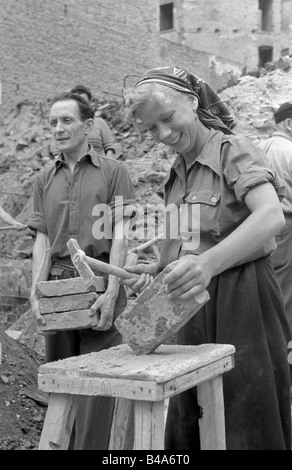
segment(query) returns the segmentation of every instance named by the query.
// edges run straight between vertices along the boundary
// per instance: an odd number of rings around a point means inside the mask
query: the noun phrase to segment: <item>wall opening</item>
[[[261,11],[261,30],[269,32],[273,30],[273,0],[259,0],[259,8]]]
[[[269,46],[262,46],[260,47],[259,48],[259,67],[264,67],[267,62],[272,62],[273,60],[273,47]]]
[[[174,4],[172,3],[165,3],[167,4],[160,5],[160,31],[163,31],[170,30],[174,29],[173,14]]]

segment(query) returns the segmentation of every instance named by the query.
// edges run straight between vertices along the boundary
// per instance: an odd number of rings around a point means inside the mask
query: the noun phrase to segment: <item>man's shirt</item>
[[[72,265],[70,256],[66,244],[70,238],[75,238],[87,256],[107,260],[109,256],[112,242],[110,238],[96,238],[97,233],[94,229],[95,225],[108,232],[107,227],[96,225],[99,217],[103,217],[102,209],[108,207],[114,216],[116,210],[129,204],[134,204],[134,192],[131,180],[126,167],[120,162],[98,155],[89,145],[89,151],[76,163],[73,175],[61,152],[59,157],[50,168],[43,171],[36,177],[34,193],[34,211],[28,224],[30,228],[40,231],[48,235],[51,246],[51,259],[57,264],[59,260],[64,264]]]

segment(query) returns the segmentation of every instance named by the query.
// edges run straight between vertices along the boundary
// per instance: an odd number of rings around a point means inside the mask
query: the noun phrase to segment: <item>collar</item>
[[[274,132],[272,136],[274,136],[272,137],[276,136],[282,137],[292,142],[292,136],[290,136],[286,133],[281,131],[278,131]]]
[[[211,128],[206,142],[202,150],[202,151],[196,159],[193,164],[197,162],[201,164],[209,167],[218,175],[220,175],[220,170],[219,166],[220,158],[221,145],[223,142],[225,136],[222,131],[215,130]],[[184,165],[184,157],[180,153],[173,164],[172,169],[176,171],[180,165]]]
[[[89,144],[89,148],[88,153],[87,153],[77,161],[80,161],[84,160],[88,158],[90,159],[92,164],[97,167],[100,167],[100,162],[99,157],[97,153],[91,144]],[[56,161],[55,162],[55,173],[58,171],[61,166],[66,163],[65,160],[63,152],[60,152]]]

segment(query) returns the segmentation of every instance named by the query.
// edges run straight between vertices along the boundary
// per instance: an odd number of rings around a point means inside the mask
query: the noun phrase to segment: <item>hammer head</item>
[[[67,246],[73,263],[80,275],[82,279],[86,286],[94,285],[95,281],[95,275],[89,266],[85,258],[85,254],[83,250],[81,250],[79,244],[75,239],[71,238],[67,243]]]

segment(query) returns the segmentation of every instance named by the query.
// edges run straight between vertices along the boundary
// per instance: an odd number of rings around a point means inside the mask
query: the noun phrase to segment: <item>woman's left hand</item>
[[[193,255],[185,255],[180,259],[170,264],[169,267],[173,267],[172,271],[163,279],[166,284],[166,292],[171,299],[177,298],[184,300],[189,300],[204,290],[209,284],[212,277],[212,273],[209,265],[203,260],[201,256]]]

